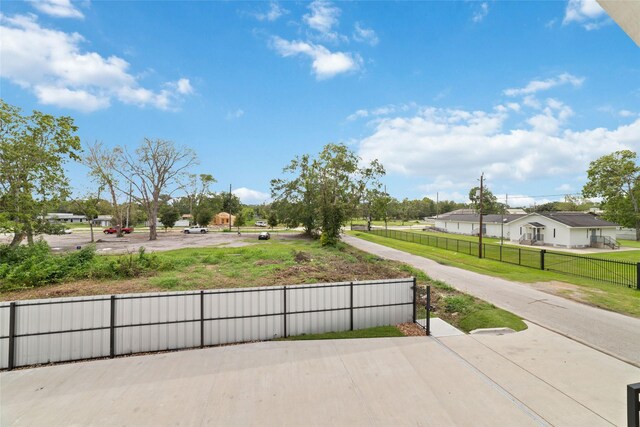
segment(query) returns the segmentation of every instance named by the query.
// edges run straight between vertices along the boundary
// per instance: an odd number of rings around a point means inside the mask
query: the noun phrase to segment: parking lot
[[[114,234],[104,234],[101,228],[95,228],[94,235],[97,252],[105,254],[135,252],[143,245],[147,251],[164,251],[185,248],[216,246],[224,245],[226,247],[243,246],[251,244],[250,238],[258,241],[259,230],[248,232],[243,232],[240,236],[236,231],[228,232],[210,232],[206,234],[185,234],[180,230],[165,231],[161,230],[158,233],[158,239],[154,241],[149,240],[148,229],[136,230],[132,233],[119,238]],[[90,244],[90,229],[73,229],[72,234],[58,235],[44,235],[36,237],[45,240],[54,251],[69,251]],[[295,238],[296,235],[271,233],[272,238]],[[5,234],[0,236],[0,243],[7,243],[11,241],[12,235]]]

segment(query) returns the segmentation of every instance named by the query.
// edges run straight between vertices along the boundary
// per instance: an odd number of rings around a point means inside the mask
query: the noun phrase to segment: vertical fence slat
[[[285,339],[288,335],[287,334],[287,287],[283,285],[283,336]]]
[[[8,355],[8,369],[11,370],[15,367],[15,335],[16,325],[15,321],[16,317],[16,305],[15,301],[10,303],[9,326],[9,332]]]
[[[116,308],[116,299],[115,295],[111,295],[110,300],[110,356],[111,358],[115,357],[115,330]]]

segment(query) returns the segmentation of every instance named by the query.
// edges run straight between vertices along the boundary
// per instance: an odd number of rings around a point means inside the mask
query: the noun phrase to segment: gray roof
[[[479,214],[467,214],[447,213],[449,214],[440,215],[438,219],[446,221],[457,222],[470,222],[479,223]],[[505,224],[515,220],[526,215],[521,214],[507,214],[503,215],[497,214],[484,214],[483,217],[483,223],[495,223],[499,224],[502,223],[503,219]]]
[[[582,212],[540,212],[539,215],[556,221],[571,227],[617,227],[619,224],[603,220],[593,215]]]

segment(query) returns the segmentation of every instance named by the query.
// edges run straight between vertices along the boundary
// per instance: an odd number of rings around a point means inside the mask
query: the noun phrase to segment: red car
[[[111,228],[104,229],[103,232],[103,233],[108,234],[115,234],[117,233],[117,229],[113,227],[109,227]],[[124,234],[129,234],[133,232],[135,228],[131,227],[125,227],[121,229]]]

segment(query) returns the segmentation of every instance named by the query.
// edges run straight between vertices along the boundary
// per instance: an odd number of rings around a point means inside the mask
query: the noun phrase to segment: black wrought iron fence
[[[483,257],[489,259],[532,268],[556,272],[636,289],[640,291],[640,262],[622,261],[584,256],[573,254],[514,247],[489,243],[483,243]],[[457,252],[469,255],[478,256],[479,244],[476,242],[420,233],[395,230],[372,229],[366,232],[376,235]]]

